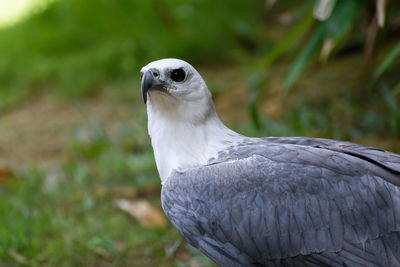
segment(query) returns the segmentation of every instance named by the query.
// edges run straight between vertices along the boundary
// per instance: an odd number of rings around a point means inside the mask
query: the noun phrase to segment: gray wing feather
[[[396,174],[400,174],[400,155],[395,154],[387,151],[382,150],[377,148],[365,146],[349,142],[340,141],[336,140],[319,138],[297,137],[267,137],[260,140],[267,142],[279,143],[288,144],[295,144],[305,146],[311,146],[323,148],[344,153],[359,157],[363,159],[368,160],[374,163],[390,170],[396,173]],[[397,181],[397,185],[400,185],[400,181]]]
[[[171,221],[190,243],[197,247],[221,266],[249,266],[257,264],[271,266],[319,266],[323,265],[338,266],[400,266],[400,195],[399,188],[385,180],[383,175],[397,175],[381,166],[346,153],[319,147],[288,144],[275,144],[268,142],[267,146],[248,144],[228,152],[230,161],[190,170],[170,176],[163,186],[162,195],[163,208]]]
[[[383,179],[400,187],[400,155],[372,147],[365,146],[353,143],[329,139],[301,137],[266,137],[264,138],[250,138],[237,147],[232,147],[228,150],[220,152],[220,157],[216,162],[222,162],[228,159],[243,159],[255,154],[265,155],[265,151],[269,150],[270,146],[276,147],[277,143],[282,146],[288,145],[283,151],[279,149],[274,149],[275,152],[279,153],[280,160],[291,159],[295,158],[297,153],[302,153],[302,155],[296,157],[299,159],[305,159],[307,162],[309,159],[314,160],[314,157],[327,157],[335,160],[330,153],[323,152],[322,150],[326,150],[338,152],[341,156],[340,160],[341,164],[347,164],[341,166],[343,170],[347,171],[351,170],[351,166],[357,157],[364,165],[366,160],[371,163],[366,165],[370,170]],[[349,155],[347,162],[342,162],[343,154]],[[311,150],[308,148],[319,148],[319,150]]]

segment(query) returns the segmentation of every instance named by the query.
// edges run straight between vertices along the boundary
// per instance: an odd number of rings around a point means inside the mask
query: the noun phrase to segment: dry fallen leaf
[[[6,181],[15,177],[15,175],[12,169],[6,167],[0,166],[0,183],[2,183]]]
[[[168,224],[167,220],[164,214],[158,209],[152,206],[148,201],[144,200],[134,200],[132,201],[124,199],[117,199],[115,203],[116,203],[117,207],[127,212],[139,221],[141,225],[148,228],[157,227],[166,228]]]
[[[22,255],[16,251],[11,249],[9,249],[8,252],[9,256],[14,259],[14,260],[20,264],[25,265],[32,265],[33,263],[28,260]]]

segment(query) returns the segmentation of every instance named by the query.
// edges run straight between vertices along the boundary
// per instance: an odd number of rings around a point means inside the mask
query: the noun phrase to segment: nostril
[[[157,71],[153,71],[153,75],[154,77],[158,77],[159,76],[159,72]]]

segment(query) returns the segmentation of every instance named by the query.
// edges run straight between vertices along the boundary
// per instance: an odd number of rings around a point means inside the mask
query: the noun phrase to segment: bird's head
[[[141,86],[143,99],[145,103],[150,102],[153,107],[161,111],[174,110],[184,110],[186,113],[190,110],[196,110],[197,116],[203,109],[205,113],[211,104],[212,105],[211,95],[201,75],[188,63],[182,60],[169,58],[154,61],[145,66],[141,70]]]

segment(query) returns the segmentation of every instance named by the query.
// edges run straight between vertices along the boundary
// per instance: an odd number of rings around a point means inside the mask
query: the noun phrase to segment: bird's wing
[[[356,266],[400,266],[400,197],[399,188],[383,179],[387,172],[379,172],[380,165],[340,152],[308,146],[270,143],[267,147],[251,145],[252,156],[189,170],[183,173],[175,173],[163,184],[162,197],[163,208],[171,221],[182,234],[196,247],[222,266],[247,266],[251,264],[271,265],[288,264],[297,266],[305,265]],[[248,153],[246,145],[236,151],[236,156]]]
[[[400,175],[400,155],[395,154],[384,150],[372,147],[362,145],[350,142],[341,141],[329,139],[318,138],[300,137],[268,137],[260,139],[267,142],[289,144],[293,144],[305,146],[311,146],[328,149],[348,154],[362,158],[373,162],[378,165],[380,165]]]

